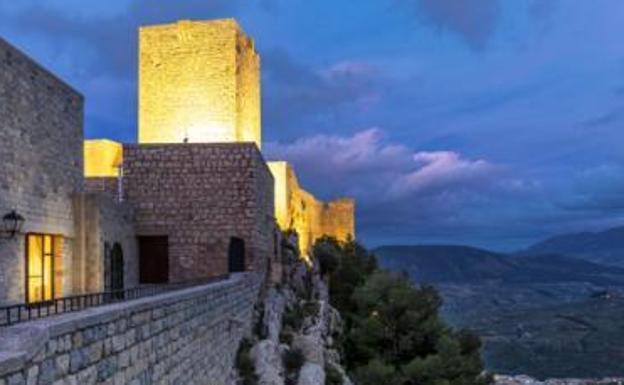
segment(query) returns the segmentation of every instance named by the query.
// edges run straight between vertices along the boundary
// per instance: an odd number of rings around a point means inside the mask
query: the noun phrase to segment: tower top
[[[198,21],[182,20],[168,24],[144,26],[139,29],[139,143],[228,142],[255,142],[260,148],[261,142],[260,91],[260,59],[255,50],[253,40],[246,35],[235,19],[219,19]]]

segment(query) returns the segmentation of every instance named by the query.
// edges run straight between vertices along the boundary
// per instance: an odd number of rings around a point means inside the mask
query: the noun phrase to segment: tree
[[[435,288],[427,285],[414,286],[407,276],[378,269],[375,257],[364,248],[352,240],[339,242],[331,238],[324,238],[315,244],[314,254],[320,261],[322,271],[329,275],[330,301],[339,310],[346,322],[346,336],[342,342],[347,368],[358,384],[411,385],[483,385],[492,383],[492,378],[483,375],[483,368],[479,353],[481,345],[479,338],[466,331],[455,332],[445,324],[438,314],[443,301]]]

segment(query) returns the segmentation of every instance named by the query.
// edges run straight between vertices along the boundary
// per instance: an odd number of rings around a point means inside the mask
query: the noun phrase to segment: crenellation
[[[305,254],[309,253],[315,241],[323,236],[330,236],[342,241],[355,237],[355,227],[354,218],[355,204],[352,199],[344,198],[329,202],[323,202],[318,200],[310,193],[302,189],[298,182],[294,169],[285,161],[272,161],[267,163],[271,170],[275,183],[274,193],[276,220],[282,230],[293,230],[297,232],[299,241],[299,248]]]

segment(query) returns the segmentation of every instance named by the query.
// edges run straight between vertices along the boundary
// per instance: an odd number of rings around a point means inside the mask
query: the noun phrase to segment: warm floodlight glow
[[[110,140],[102,139],[96,140],[86,140],[84,143],[84,173],[85,177],[118,177],[119,167],[123,161],[123,146],[119,143]]]
[[[207,21],[181,21],[177,23],[142,27],[140,33],[139,96],[139,143],[173,143],[194,142],[204,143],[227,142],[254,142],[261,147],[260,106],[260,60],[255,51],[253,41],[243,33],[238,24],[232,19]]]
[[[284,230],[293,229],[298,233],[300,249],[305,256],[309,253],[315,241],[325,235],[332,236],[339,240],[345,240],[350,236],[354,236],[354,202],[350,199],[341,199],[327,203],[318,200],[311,194],[301,188],[293,169],[287,162],[279,161],[275,162],[267,162],[273,175],[275,183],[275,217],[280,227]]]

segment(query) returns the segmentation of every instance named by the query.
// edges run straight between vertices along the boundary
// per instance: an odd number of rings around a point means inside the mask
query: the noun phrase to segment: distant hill
[[[374,250],[382,267],[396,271],[405,271],[416,282],[467,284],[483,284],[487,283],[520,284],[571,282],[584,282],[600,285],[624,285],[624,268],[609,267],[583,260],[554,254],[538,255],[530,255],[523,257],[515,257],[466,246],[382,246]]]
[[[621,319],[624,315],[624,268],[602,265],[585,260],[549,253],[583,249],[571,244],[591,245],[597,234],[587,234],[582,236],[560,237],[554,241],[546,241],[543,248],[533,248],[531,252],[510,256],[472,247],[460,246],[383,246],[374,250],[382,267],[396,271],[406,271],[415,282],[435,284],[444,299],[442,314],[454,327],[471,329],[483,338],[484,345],[482,353],[487,369],[493,372],[509,374],[528,374],[538,378],[557,377],[581,377],[624,376],[624,361],[612,357],[624,357],[624,336]],[[621,238],[616,230],[599,234],[602,239],[614,239],[607,246],[598,244],[592,248],[586,247],[594,256],[596,250],[614,250]]]
[[[562,235],[550,238],[538,243],[519,253],[521,255],[560,254],[584,259],[596,263],[624,267],[624,227],[617,227],[601,232],[592,233],[588,232]]]

